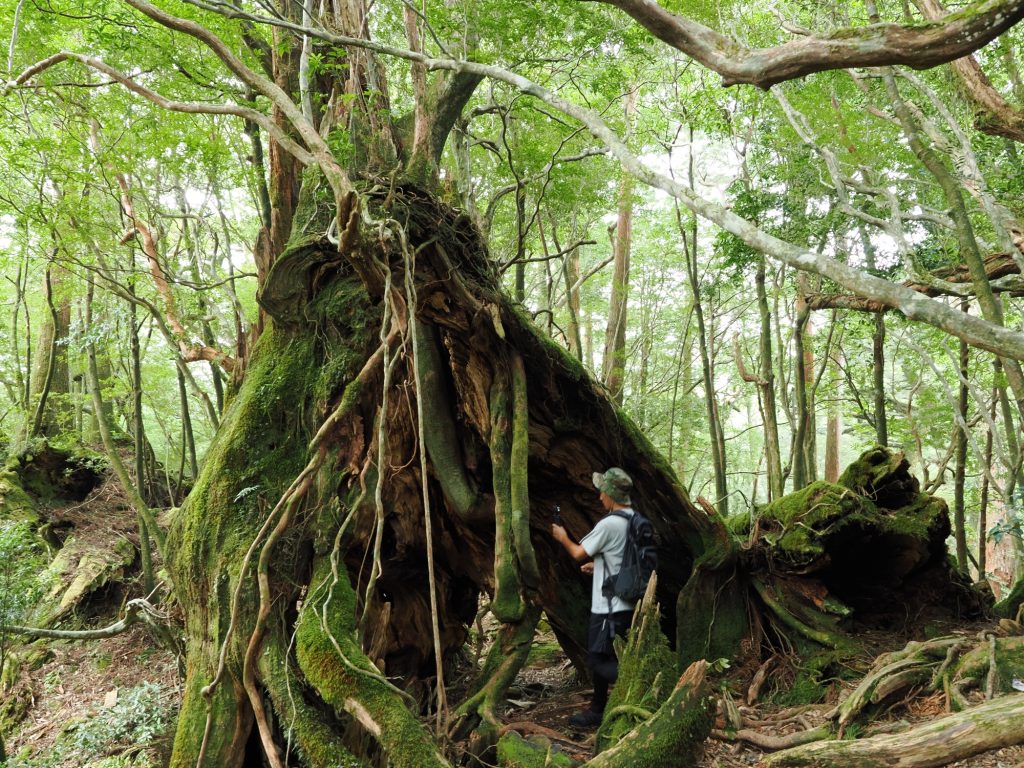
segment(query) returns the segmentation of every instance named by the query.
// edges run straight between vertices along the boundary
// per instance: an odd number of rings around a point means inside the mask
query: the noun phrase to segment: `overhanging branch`
[[[671,13],[653,0],[589,0],[619,8],[660,40],[720,74],[724,85],[751,84],[766,89],[777,83],[802,77],[815,72],[855,67],[867,67],[902,64],[917,69],[925,69],[966,56],[990,42],[1024,18],[1024,0],[982,0],[934,21],[915,25],[880,23],[857,28],[844,28],[825,35],[811,35],[768,48],[746,48],[734,40],[691,19]]]

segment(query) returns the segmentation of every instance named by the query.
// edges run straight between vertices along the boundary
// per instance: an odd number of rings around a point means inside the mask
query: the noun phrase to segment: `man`
[[[574,714],[569,721],[572,726],[592,729],[600,724],[607,701],[609,688],[618,678],[618,665],[612,641],[615,636],[624,636],[631,623],[634,605],[603,591],[605,579],[618,573],[621,567],[627,543],[629,522],[626,518],[610,513],[621,510],[632,516],[630,495],[634,484],[628,474],[620,468],[613,467],[602,473],[594,473],[592,479],[606,514],[579,544],[572,541],[564,527],[558,524],[552,524],[552,535],[581,566],[583,573],[593,573],[587,662],[592,674],[594,691],[589,709]]]

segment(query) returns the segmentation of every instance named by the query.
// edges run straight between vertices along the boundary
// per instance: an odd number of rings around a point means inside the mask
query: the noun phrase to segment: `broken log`
[[[760,764],[766,768],[795,768],[799,766],[829,766],[837,768],[930,768],[943,765],[994,749],[1021,743],[1024,739],[1024,695],[1014,693],[956,714],[934,720],[900,733],[855,740],[833,740],[816,742],[766,756]]]

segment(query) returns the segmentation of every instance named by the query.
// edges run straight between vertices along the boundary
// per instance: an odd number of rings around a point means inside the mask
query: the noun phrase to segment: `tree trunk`
[[[633,200],[633,176],[622,170],[619,183],[617,217],[613,248],[613,274],[603,359],[604,382],[615,402],[621,406],[623,400],[626,362],[626,339],[632,232]],[[634,89],[627,95],[625,119],[628,127],[632,122],[635,114],[637,93]]]
[[[67,339],[70,327],[70,300],[64,287],[65,270],[52,264],[48,264],[45,272],[43,289],[48,311],[39,329],[36,343],[33,370],[30,377],[32,394],[35,398],[35,407],[28,432],[30,437],[39,434],[53,437],[70,426],[72,418],[72,408],[69,400],[70,378],[67,356]]]
[[[969,397],[968,382],[969,346],[961,340],[959,352],[959,372],[960,378],[958,402],[959,423],[965,426],[956,428],[954,437],[955,443],[954,500],[954,536],[956,544],[956,555],[958,566],[962,572],[969,573],[969,564],[967,558],[967,546],[965,522],[965,485],[968,441],[966,431]],[[963,311],[968,312],[967,301],[960,303]]]
[[[760,353],[760,379],[758,383],[761,394],[761,404],[764,427],[765,452],[768,474],[769,500],[775,500],[783,496],[783,475],[778,430],[775,385],[772,351],[770,313],[765,285],[766,279],[766,259],[762,256],[758,261],[756,270],[755,283],[760,321],[759,349]]]

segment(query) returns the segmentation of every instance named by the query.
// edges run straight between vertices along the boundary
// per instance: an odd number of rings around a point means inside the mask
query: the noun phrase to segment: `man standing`
[[[593,573],[590,622],[588,632],[588,665],[592,674],[594,690],[590,708],[574,714],[569,720],[571,725],[583,728],[596,727],[601,723],[610,685],[617,680],[618,666],[612,641],[615,636],[624,636],[630,625],[635,605],[613,595],[610,588],[604,589],[606,579],[618,573],[622,565],[628,538],[629,519],[612,512],[623,512],[630,517],[633,513],[630,495],[634,484],[628,474],[620,468],[611,467],[605,473],[593,473],[593,484],[600,493],[600,501],[607,513],[579,544],[572,541],[564,527],[558,524],[552,524],[552,535],[581,566],[583,573]]]

